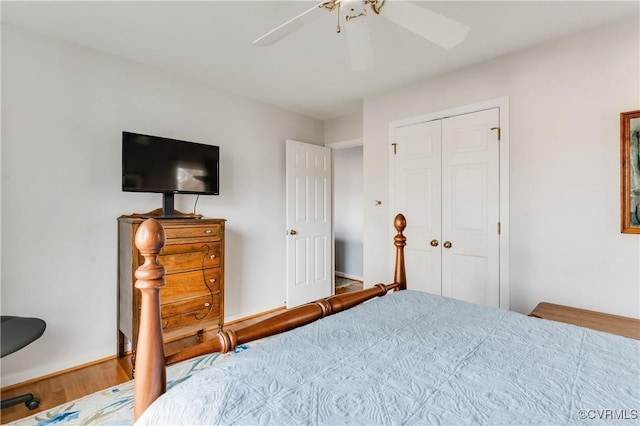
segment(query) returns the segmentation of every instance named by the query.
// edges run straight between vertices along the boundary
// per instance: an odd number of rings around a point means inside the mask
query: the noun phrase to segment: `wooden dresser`
[[[529,315],[534,317],[566,323],[622,336],[640,340],[640,319],[625,317],[593,311],[545,302],[541,302],[536,307]]]
[[[225,219],[187,218],[183,219],[157,219],[165,229],[166,245],[159,257],[159,261],[166,269],[166,284],[160,291],[160,299],[164,344],[191,335],[199,335],[208,330],[221,328],[224,321],[224,245]],[[135,271],[145,261],[134,245],[135,232],[148,215],[135,214],[130,216],[121,216],[118,221],[118,358],[125,354],[126,339],[131,340],[131,351],[135,354],[139,326],[140,292],[135,287]]]

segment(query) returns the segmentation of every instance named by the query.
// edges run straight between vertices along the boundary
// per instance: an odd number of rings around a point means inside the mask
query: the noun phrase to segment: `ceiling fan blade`
[[[253,44],[257,46],[267,46],[273,44],[307,24],[314,20],[326,10],[324,6],[327,2],[322,2],[312,7],[274,29],[255,40]]]
[[[352,71],[362,71],[373,68],[374,64],[373,48],[370,36],[369,28],[366,17],[361,17],[349,21],[345,26],[350,55],[351,67]]]
[[[468,26],[462,23],[449,18],[406,1],[387,0],[379,15],[402,27],[444,48],[453,48],[464,40],[469,30]]]

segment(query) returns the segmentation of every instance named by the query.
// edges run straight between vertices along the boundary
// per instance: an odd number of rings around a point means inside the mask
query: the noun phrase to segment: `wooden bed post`
[[[397,232],[396,236],[394,238],[394,244],[396,248],[396,252],[394,276],[394,283],[399,284],[399,290],[406,290],[406,284],[407,286],[406,277],[404,255],[404,248],[406,245],[406,238],[403,234],[403,232],[406,227],[406,220],[403,214],[397,214],[394,220],[394,226]]]
[[[404,249],[406,242],[403,232],[406,226],[406,221],[402,213],[395,216],[394,225],[397,232],[394,241],[396,256],[393,284],[377,284],[370,288],[334,296],[291,309],[272,317],[236,330],[223,329],[215,336],[165,358],[162,332],[159,290],[165,283],[164,276],[165,270],[158,262],[158,255],[166,242],[163,227],[156,221],[150,218],[141,224],[136,234],[135,241],[136,246],[145,259],[145,263],[134,273],[137,279],[135,286],[141,291],[141,309],[135,369],[136,374],[134,388],[134,419],[137,420],[153,401],[166,391],[166,365],[213,352],[227,352],[233,350],[237,345],[281,333],[348,309],[376,297],[381,297],[391,290],[406,290],[406,278],[404,262]]]
[[[165,233],[161,225],[153,219],[148,219],[140,225],[135,237],[135,244],[146,261],[135,272],[136,281],[135,285],[141,292],[141,309],[136,358],[134,367],[135,371],[134,394],[134,419],[137,420],[150,404],[166,391],[166,372],[160,310],[160,301],[159,292],[161,287],[165,285],[165,268],[158,263],[158,255],[165,244]]]

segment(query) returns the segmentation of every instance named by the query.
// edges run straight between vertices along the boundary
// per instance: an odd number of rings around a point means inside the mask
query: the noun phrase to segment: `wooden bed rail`
[[[404,262],[404,249],[406,242],[403,232],[406,226],[406,220],[402,214],[398,214],[393,222],[396,232],[394,243],[396,250],[394,280],[393,284],[378,284],[370,288],[334,296],[291,309],[260,322],[235,330],[221,330],[216,337],[202,342],[165,358],[161,324],[160,301],[159,290],[165,284],[164,269],[158,262],[158,256],[165,243],[164,229],[155,219],[148,219],[139,226],[134,243],[146,261],[135,273],[137,280],[134,286],[141,291],[141,308],[139,334],[134,368],[136,372],[134,387],[134,417],[136,421],[151,403],[166,391],[166,365],[208,353],[219,352],[224,353],[235,349],[237,345],[284,332],[310,323],[329,315],[343,311],[376,297],[384,296],[390,290],[406,290],[406,276]]]
[[[233,350],[239,345],[259,339],[288,331],[313,322],[325,317],[348,309],[370,299],[384,295],[390,290],[395,290],[400,287],[396,284],[385,285],[381,283],[375,286],[364,290],[334,296],[290,309],[280,314],[237,330],[222,330],[212,339],[204,341],[194,346],[185,349],[173,355],[166,357],[166,365],[171,364],[205,354],[217,352],[226,353]]]

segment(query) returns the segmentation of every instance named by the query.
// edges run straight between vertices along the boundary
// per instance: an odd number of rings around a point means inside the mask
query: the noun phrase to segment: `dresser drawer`
[[[168,240],[177,239],[202,238],[220,238],[221,234],[221,226],[218,224],[211,224],[188,226],[174,226],[163,224],[165,230],[165,234],[168,244],[172,243]]]
[[[167,245],[159,255],[158,260],[168,273],[174,273],[187,270],[207,268],[221,267],[222,243],[218,241],[212,242],[205,242]],[[140,255],[139,264],[144,263],[144,257]]]
[[[218,324],[220,317],[220,304],[219,295],[200,297],[173,303],[161,306],[161,312],[163,332],[170,332],[174,329],[189,325],[190,326],[198,323],[202,323],[203,328],[212,326],[212,322]]]
[[[219,293],[221,286],[221,269],[213,268],[215,269],[209,269],[166,275],[166,285],[160,289],[160,296],[161,304],[170,303],[185,299],[201,296],[206,296],[212,293]]]

